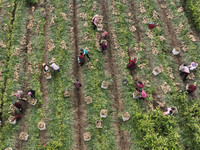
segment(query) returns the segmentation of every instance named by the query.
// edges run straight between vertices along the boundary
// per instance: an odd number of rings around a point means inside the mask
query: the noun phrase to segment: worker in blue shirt
[[[90,61],[90,58],[88,54],[87,50],[83,49],[79,50],[82,52],[85,57],[86,54],[87,58],[89,58]]]

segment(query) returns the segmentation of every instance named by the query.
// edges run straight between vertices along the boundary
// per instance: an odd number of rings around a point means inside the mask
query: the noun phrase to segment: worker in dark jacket
[[[188,93],[189,94],[193,93],[197,88],[196,83],[192,84],[187,84],[186,86],[186,90]]]
[[[32,97],[33,98],[35,98],[35,90],[29,90],[28,93],[28,95]]]
[[[81,66],[83,66],[85,62],[85,57],[82,52],[81,54],[80,52],[79,61]]]
[[[22,104],[18,102],[14,102],[13,105],[17,108],[18,108],[21,113],[23,112]]]
[[[76,82],[74,84],[76,89],[79,90],[82,85],[79,80],[80,79],[76,79]]]
[[[107,49],[107,45],[105,41],[102,41],[101,45],[100,43],[102,50],[103,55]]]
[[[134,70],[136,67],[136,63],[137,59],[135,57],[133,61],[131,58],[129,64],[127,64],[127,68],[131,70]]]

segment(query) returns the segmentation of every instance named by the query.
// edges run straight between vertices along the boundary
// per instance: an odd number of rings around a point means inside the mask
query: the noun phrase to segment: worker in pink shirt
[[[100,39],[106,39],[108,34],[108,33],[109,32],[105,31],[101,34]]]
[[[98,19],[99,16],[97,15],[95,15],[92,19],[93,28],[94,30],[97,29]]]
[[[144,100],[147,96],[146,92],[143,90],[141,89],[139,90],[140,94],[139,98],[143,99]]]

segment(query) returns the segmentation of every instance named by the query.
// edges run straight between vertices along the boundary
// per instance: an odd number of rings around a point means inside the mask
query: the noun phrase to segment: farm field
[[[193,28],[198,26],[199,22],[195,21],[194,27],[187,17],[193,13],[193,18],[197,18],[195,6],[191,1],[186,3],[190,13],[185,14],[185,3],[181,0],[37,0],[0,0],[0,132],[0,150],[119,150],[150,150],[154,149],[163,150],[196,150],[200,149],[200,74],[199,67],[191,71],[186,80],[180,75],[179,67],[183,64],[189,65],[192,61],[200,64],[200,33]],[[10,113],[10,106],[15,102],[20,102],[23,107],[22,118],[15,124],[9,123]],[[29,100],[18,100],[15,94],[18,90],[28,91],[30,89],[35,90],[35,97],[37,101],[35,105],[31,104]],[[48,63],[55,62],[60,68],[60,72],[51,72],[51,79],[47,79],[42,68],[42,63]],[[143,90],[148,94],[145,99],[134,99],[132,94],[136,92],[136,82],[141,80],[144,84]],[[101,52],[100,37],[104,30],[108,32],[107,43],[107,49],[104,54]],[[81,67],[78,60],[80,49],[87,49],[90,59],[86,58],[86,63]],[[93,30],[92,19],[97,13],[99,17],[99,22],[103,27],[103,31]],[[137,58],[136,70],[130,71],[127,67],[130,58]],[[197,89],[189,95],[185,89],[186,85],[197,82]],[[173,115],[164,115],[168,107],[174,107],[179,111]],[[78,78],[82,85],[78,91],[75,87],[74,83]],[[27,140],[23,140],[21,136],[22,131],[29,135]],[[41,121],[45,123],[45,130],[39,130]],[[151,29],[147,26],[150,22],[156,24],[155,28]],[[175,47],[180,53],[174,56],[172,51]],[[152,73],[157,67],[160,72],[157,76]],[[106,117],[102,117],[102,110],[106,110]],[[36,1],[32,5],[26,1]],[[99,123],[104,126],[99,127]]]

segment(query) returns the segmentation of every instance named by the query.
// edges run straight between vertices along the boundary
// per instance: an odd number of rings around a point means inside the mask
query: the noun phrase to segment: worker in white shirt
[[[56,71],[59,72],[60,70],[59,71],[59,66],[57,65],[53,62],[49,64],[51,65],[49,66],[54,70],[52,71]]]
[[[189,76],[190,71],[189,67],[185,64],[182,64],[179,68],[180,72],[181,71],[180,75],[183,76],[183,81],[186,81],[188,74]]]
[[[192,63],[188,66],[190,70],[195,70],[198,66],[197,62],[190,62]]]

